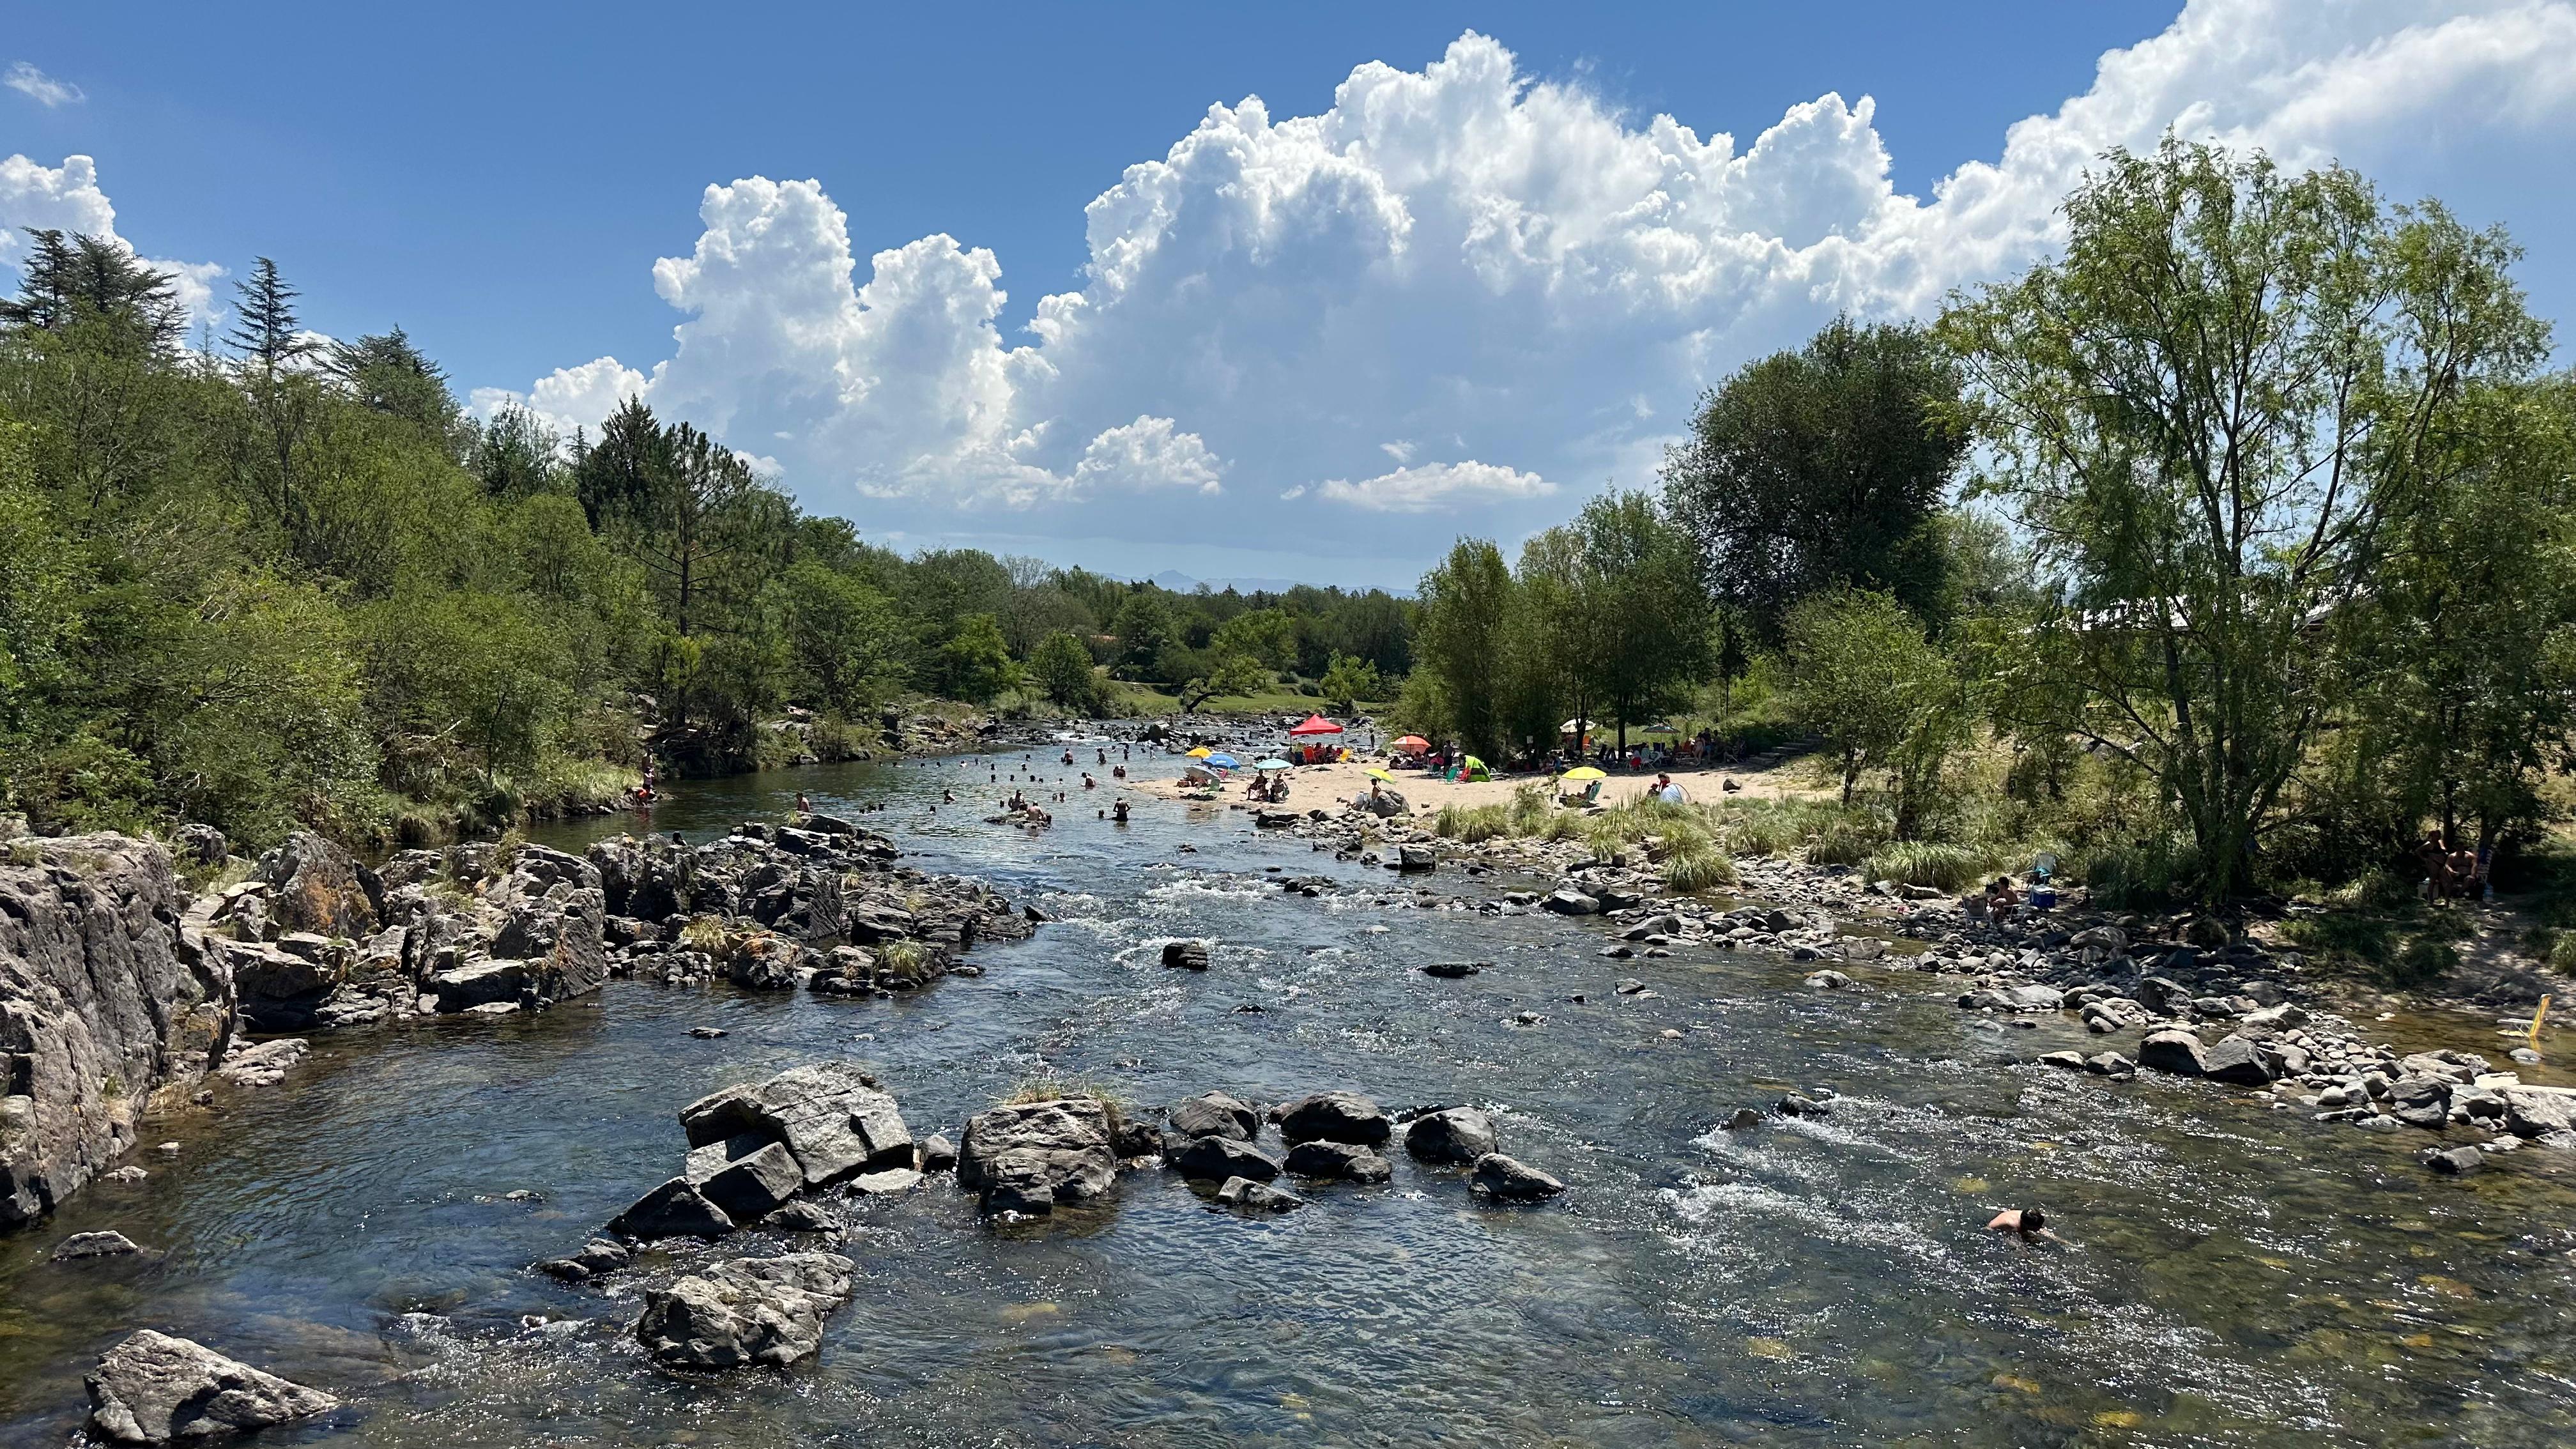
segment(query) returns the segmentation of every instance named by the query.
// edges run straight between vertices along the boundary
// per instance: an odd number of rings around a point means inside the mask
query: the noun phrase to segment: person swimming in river
[[[952,789],[947,789],[943,788],[943,803],[954,803],[956,798]]]
[[[2012,1234],[2020,1241],[2028,1243],[2043,1241],[2063,1246],[2072,1246],[2048,1227],[2045,1212],[2036,1208],[2000,1210],[1985,1226],[1986,1230]]]
[[[1097,788],[1097,783],[1089,772],[1082,772],[1083,789],[1088,790]]]
[[[1120,798],[1114,803],[1112,817],[1113,823],[1126,824],[1129,819],[1129,803],[1125,798]]]

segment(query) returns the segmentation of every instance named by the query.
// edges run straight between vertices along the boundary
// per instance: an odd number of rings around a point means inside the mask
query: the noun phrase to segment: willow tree
[[[2000,497],[2033,543],[2045,593],[2026,667],[2046,677],[2008,697],[2057,703],[2044,722],[2132,760],[2159,781],[2197,846],[2202,896],[2213,904],[2245,883],[2258,839],[2351,679],[2333,644],[2338,624],[2370,593],[2395,535],[2479,459],[2477,389],[2526,375],[2546,353],[2547,336],[2506,274],[2514,253],[2500,233],[2468,231],[2434,203],[2389,209],[2360,176],[2339,167],[2286,175],[2268,159],[2168,139],[2152,156],[2113,151],[2067,202],[2064,257],[1957,302],[1938,327],[1969,374],[1965,415],[1991,453],[1982,489]]]

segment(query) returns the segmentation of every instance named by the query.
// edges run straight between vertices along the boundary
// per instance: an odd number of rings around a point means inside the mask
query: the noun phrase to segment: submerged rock
[[[964,1134],[957,1163],[959,1187],[979,1194],[983,1211],[1043,1215],[1060,1205],[1084,1201],[1106,1193],[1115,1180],[1118,1159],[1114,1147],[1114,1126],[1107,1104],[1090,1096],[1001,1105],[971,1119]]]
[[[106,1439],[121,1443],[163,1444],[178,1439],[257,1429],[336,1409],[341,1402],[334,1396],[249,1367],[192,1341],[148,1330],[139,1330],[108,1351],[85,1381],[92,1405],[91,1426]]]
[[[140,1247],[120,1232],[110,1230],[72,1234],[57,1245],[51,1255],[53,1261],[59,1262],[104,1257],[133,1255],[142,1252]]]
[[[1306,1200],[1294,1193],[1263,1182],[1237,1176],[1226,1179],[1215,1191],[1214,1197],[1219,1203],[1248,1210],[1282,1213],[1306,1206]]]
[[[774,1258],[728,1260],[649,1292],[634,1334],[658,1365],[687,1369],[726,1369],[759,1364],[782,1367],[818,1351],[824,1319],[850,1297],[856,1265],[849,1258],[829,1253],[793,1253]]]
[[[1166,1113],[1170,1133],[1188,1141],[1213,1136],[1248,1141],[1256,1136],[1261,1122],[1260,1113],[1249,1105],[1223,1092],[1210,1092],[1173,1103]]]
[[[540,1261],[532,1266],[537,1270],[567,1282],[582,1283],[626,1266],[631,1262],[632,1253],[626,1246],[608,1239],[592,1239],[576,1252],[564,1257]]]
[[[1210,965],[1210,952],[1208,943],[1202,940],[1181,940],[1164,943],[1161,949],[1160,958],[1162,966],[1197,971],[1207,971]]]
[[[1501,1201],[1533,1201],[1557,1195],[1565,1191],[1565,1184],[1553,1176],[1498,1152],[1491,1152],[1478,1159],[1474,1165],[1471,1181],[1473,1187]]]

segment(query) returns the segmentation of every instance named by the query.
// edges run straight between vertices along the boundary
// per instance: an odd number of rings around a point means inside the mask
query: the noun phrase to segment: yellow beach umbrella
[[[1391,783],[1395,782],[1394,777],[1382,769],[1370,768],[1363,772],[1370,778]]]
[[[1213,752],[1209,747],[1199,746],[1186,753],[1189,758],[1200,759],[1208,758]]]
[[[1589,766],[1582,766],[1565,772],[1560,778],[1575,781],[1585,781],[1598,780],[1607,778],[1605,772],[1597,768]]]

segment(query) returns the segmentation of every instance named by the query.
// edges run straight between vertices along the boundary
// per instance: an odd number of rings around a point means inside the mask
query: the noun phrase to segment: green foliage
[[[1016,672],[996,618],[990,614],[973,614],[960,621],[953,636],[936,651],[933,663],[933,687],[946,696],[978,704],[989,704],[1014,682]]]
[[[1889,844],[1859,862],[1861,874],[1871,881],[1885,880],[1948,891],[1961,891],[2000,871],[1996,861],[1984,853],[1965,846],[1917,841],[1900,841]]]
[[[1972,395],[1963,410],[1996,463],[1988,483],[2034,542],[2048,590],[2038,621],[2005,651],[2003,710],[2017,724],[2098,742],[2138,763],[2175,802],[2197,848],[2199,894],[2214,903],[2250,881],[2255,849],[2326,723],[2351,703],[2355,676],[2336,643],[2382,587],[2390,556],[2441,494],[2495,454],[2481,395],[2518,384],[2547,354],[2546,329],[2524,311],[2502,236],[2469,232],[2436,205],[2389,211],[2360,177],[2336,167],[2288,177],[2263,158],[2168,140],[2152,157],[2113,152],[2068,201],[2065,254],[1952,309],[1939,331],[1968,368]]]
[[[1789,693],[1797,719],[1824,740],[1838,760],[1842,802],[1848,805],[1864,772],[1886,770],[1896,787],[1898,835],[1911,837],[1937,793],[1950,758],[1965,744],[1973,718],[1955,669],[1927,639],[1915,617],[1889,594],[1844,592],[1812,596],[1790,611],[1786,626],[1789,649]]]
[[[1355,656],[1335,653],[1321,681],[1322,695],[1326,702],[1343,714],[1356,713],[1362,702],[1382,699],[1385,695],[1385,682],[1374,664]]]
[[[1687,442],[1668,451],[1662,475],[1672,512],[1697,539],[1716,595],[1760,646],[1781,642],[1791,607],[1808,595],[1845,588],[1890,593],[1920,617],[1933,618],[1944,600],[1946,554],[1936,521],[1970,439],[1943,407],[1959,398],[1960,370],[1923,328],[1907,324],[1859,325],[1846,318],[1829,325],[1803,348],[1750,363],[1704,397]]]
[[[1101,713],[1101,694],[1091,655],[1079,637],[1070,631],[1058,630],[1042,641],[1029,660],[1029,675],[1050,701],[1061,708],[1086,715]]]

